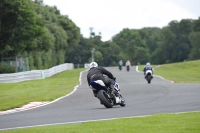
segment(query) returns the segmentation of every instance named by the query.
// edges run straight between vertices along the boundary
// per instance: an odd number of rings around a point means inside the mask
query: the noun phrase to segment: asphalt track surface
[[[30,110],[14,113],[3,115],[0,116],[0,130],[5,130],[9,129],[30,127],[35,126],[50,125],[66,123],[73,123],[94,120],[98,120],[114,118],[129,117],[151,115],[155,114],[170,113],[185,112],[196,111],[200,111],[200,83],[189,84],[191,83],[180,83],[176,84],[158,77],[154,76],[151,84],[148,84],[144,77],[143,73],[136,72],[136,67],[131,67],[131,71],[127,72],[124,67],[121,72],[117,67],[108,67],[106,69],[112,72],[117,79],[121,89],[121,93],[125,99],[127,105],[124,107],[118,106],[108,109],[101,105],[98,99],[94,97],[92,92],[90,88],[88,87],[86,77],[87,71],[83,72],[81,78],[81,83],[75,92],[70,95],[50,104]]]

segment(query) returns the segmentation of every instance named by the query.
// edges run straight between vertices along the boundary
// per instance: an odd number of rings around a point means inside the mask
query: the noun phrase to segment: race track
[[[82,83],[77,89],[74,93],[56,102],[44,106],[29,110],[0,116],[0,130],[29,127],[30,126],[54,124],[65,123],[74,123],[82,121],[105,119],[123,117],[130,117],[137,116],[150,115],[164,113],[174,113],[179,112],[200,111],[200,83],[192,84],[187,83],[181,84],[176,84],[158,77],[154,77],[151,84],[148,84],[144,77],[143,73],[137,73],[135,67],[131,67],[130,72],[125,71],[124,67],[122,71],[119,71],[117,67],[108,67],[107,69],[111,71],[117,79],[121,89],[121,93],[125,99],[127,105],[124,107],[116,106],[110,109],[108,109],[101,105],[98,99],[94,97],[92,91],[88,86],[86,80],[87,71],[82,73],[81,80]]]

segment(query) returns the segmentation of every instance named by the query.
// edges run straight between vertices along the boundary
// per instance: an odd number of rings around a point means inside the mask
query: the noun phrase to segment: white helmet
[[[148,66],[150,66],[150,63],[148,62],[145,64]]]
[[[94,67],[98,67],[98,64],[95,62],[91,62],[89,65],[90,69]]]

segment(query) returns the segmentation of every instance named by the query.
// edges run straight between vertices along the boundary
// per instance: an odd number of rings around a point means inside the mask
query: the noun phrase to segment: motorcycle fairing
[[[152,75],[152,71],[151,70],[147,70],[145,73],[146,76],[149,72],[151,76]]]
[[[120,91],[119,84],[115,82],[114,87],[114,88],[118,93]]]
[[[94,90],[97,90],[98,91],[102,89],[107,90],[107,88],[102,80],[98,80],[90,82],[90,88]]]

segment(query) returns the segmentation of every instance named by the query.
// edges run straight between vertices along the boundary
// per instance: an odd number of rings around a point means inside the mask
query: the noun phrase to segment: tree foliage
[[[179,21],[175,20],[171,21],[168,25],[162,28],[152,27],[145,27],[141,29],[133,29],[125,28],[113,37],[111,41],[101,41],[102,32],[95,33],[92,28],[88,27],[90,38],[84,38],[80,33],[80,28],[66,15],[61,15],[59,9],[55,6],[51,7],[51,6],[44,5],[42,0],[0,0],[0,57],[2,61],[5,57],[18,56],[28,56],[29,60],[30,69],[46,69],[65,62],[70,62],[76,64],[90,63],[92,55],[91,49],[95,49],[94,54],[94,58],[98,63],[99,65],[106,66],[110,66],[117,65],[120,59],[124,61],[130,60],[133,65],[140,63],[145,64],[143,63],[150,62],[156,64],[170,63],[193,59],[200,59],[200,17],[196,20],[187,19],[183,19]]]
[[[0,54],[2,61],[6,57],[8,57],[20,55],[29,57],[31,69],[49,68],[55,65],[61,64],[65,62],[65,55],[68,51],[79,43],[80,39],[80,33],[79,29],[72,20],[71,20],[66,16],[61,15],[59,11],[56,6],[52,7],[44,5],[41,0],[34,0],[36,1],[28,0],[1,0],[0,6],[1,10],[0,15]]]

